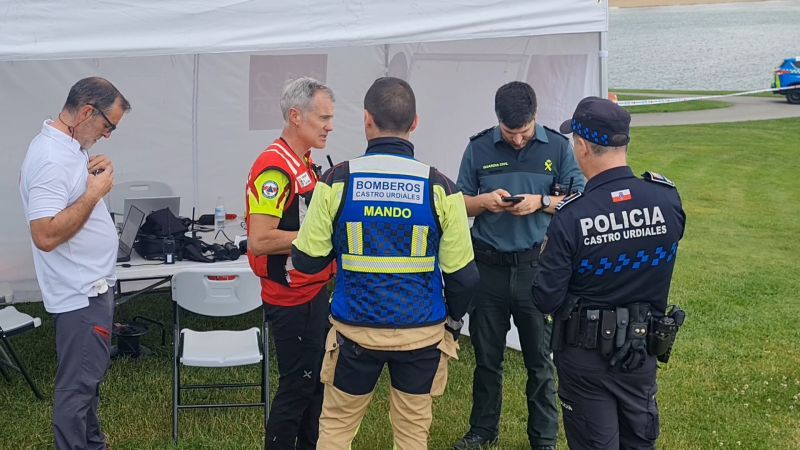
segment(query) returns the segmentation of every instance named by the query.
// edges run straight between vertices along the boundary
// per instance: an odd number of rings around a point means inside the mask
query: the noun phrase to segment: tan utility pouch
[[[434,397],[443,395],[447,384],[448,376],[448,363],[450,359],[458,359],[458,354],[459,346],[450,332],[445,331],[444,337],[437,347],[441,353],[439,365],[435,374],[431,389],[430,395]]]
[[[327,336],[325,346],[325,351],[320,376],[320,381],[324,384],[332,385],[333,384],[336,365],[338,360],[339,352],[338,334],[335,328],[331,328]]]

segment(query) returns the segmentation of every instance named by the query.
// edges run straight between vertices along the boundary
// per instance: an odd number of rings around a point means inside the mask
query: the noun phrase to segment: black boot
[[[469,431],[466,435],[453,446],[453,450],[473,450],[484,449],[492,447],[499,443],[499,436],[495,436],[490,438],[486,438],[476,433]]]

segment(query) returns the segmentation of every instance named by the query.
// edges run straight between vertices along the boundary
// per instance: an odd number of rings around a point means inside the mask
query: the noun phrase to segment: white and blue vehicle
[[[785,59],[781,65],[774,69],[771,88],[777,89],[774,93],[780,95],[785,95],[789,103],[796,104],[800,104],[800,57]],[[795,87],[792,89],[786,89],[791,87]]]

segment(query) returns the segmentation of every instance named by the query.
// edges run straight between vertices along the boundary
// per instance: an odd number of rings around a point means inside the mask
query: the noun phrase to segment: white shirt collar
[[[50,138],[62,145],[68,149],[77,153],[83,153],[80,146],[80,142],[52,126],[55,121],[48,119],[43,122],[41,134]]]

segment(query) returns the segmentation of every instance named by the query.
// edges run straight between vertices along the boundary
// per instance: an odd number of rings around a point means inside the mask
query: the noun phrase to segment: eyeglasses
[[[109,133],[113,132],[116,128],[116,125],[112,123],[102,110],[93,104],[87,104],[90,106],[100,113],[100,114],[106,122],[107,133],[108,132]]]

